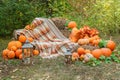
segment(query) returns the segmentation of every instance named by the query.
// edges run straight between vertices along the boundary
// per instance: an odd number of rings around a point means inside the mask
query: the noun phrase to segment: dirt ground
[[[75,64],[65,64],[65,58],[62,56],[56,57],[58,58],[50,59],[43,59],[38,56],[35,56],[34,59],[34,64],[32,65],[23,65],[21,60],[14,59],[12,60],[7,61],[3,61],[2,57],[0,55],[0,80],[120,80],[120,64],[114,62],[107,64],[108,63],[103,63],[98,66],[95,66],[93,67],[81,62],[79,62]],[[118,44],[116,45],[119,45],[119,42],[120,38],[117,34],[117,36],[113,37],[113,41],[114,39]],[[63,35],[64,33],[67,37],[69,33],[70,32],[67,32],[63,31]],[[6,45],[8,41],[4,42],[6,43],[0,42],[1,45]],[[106,38],[108,37],[103,37]],[[2,50],[4,47],[1,49]],[[1,54],[1,50],[0,52]]]

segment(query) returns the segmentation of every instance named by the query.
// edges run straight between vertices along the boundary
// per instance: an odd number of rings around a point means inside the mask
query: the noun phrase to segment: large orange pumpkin
[[[8,44],[8,49],[11,50],[11,47],[16,45],[16,41],[10,41]]]
[[[107,43],[106,47],[109,48],[113,51],[115,49],[116,45],[117,44],[113,41],[111,40],[110,39]]]
[[[17,51],[16,49],[15,55],[18,59],[21,53],[22,55],[22,49],[18,49]]]
[[[16,43],[16,47],[18,48],[22,48],[22,43],[19,41],[14,42]]]
[[[102,53],[101,49],[96,49],[92,51],[92,55],[96,58],[99,59],[102,54]]]
[[[70,21],[68,24],[68,28],[73,28],[77,27],[77,25],[75,21]]]
[[[20,35],[18,39],[19,39],[20,42],[25,42],[26,40],[26,36],[22,35]]]
[[[112,53],[112,51],[108,48],[101,48],[102,53],[104,56],[109,57]]]
[[[77,50],[78,54],[80,55],[85,54],[85,49],[81,47],[80,46]]]
[[[15,56],[15,55],[14,51],[9,51],[8,55],[7,55],[9,59],[13,59]]]
[[[17,47],[16,46],[12,46],[10,50],[15,51],[17,50]]]

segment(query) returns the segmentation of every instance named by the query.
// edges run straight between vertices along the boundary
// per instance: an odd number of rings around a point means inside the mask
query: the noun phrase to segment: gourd
[[[22,55],[22,49],[17,49],[15,53],[15,55],[18,59],[21,53]]]
[[[39,51],[37,50],[33,50],[33,55],[38,55],[39,53]]]
[[[92,51],[92,55],[96,58],[99,59],[102,54],[102,53],[101,49],[96,49]]]
[[[15,56],[15,55],[14,51],[9,51],[7,55],[9,59],[13,59]]]
[[[2,57],[5,59],[9,58],[7,56],[7,54],[8,54],[10,50],[8,49],[4,49],[2,53]]]
[[[109,40],[106,45],[106,47],[112,50],[113,52],[114,48],[115,50],[116,44],[114,41],[110,40]]]
[[[89,43],[89,39],[79,39],[78,42],[79,45],[84,45]]]
[[[107,57],[111,56],[112,52],[109,48],[101,48],[102,54]]]
[[[75,21],[70,21],[68,24],[68,28],[73,28],[77,27],[77,25]]]
[[[77,53],[80,55],[85,54],[85,49],[81,47],[80,46],[77,50]]]
[[[24,43],[26,40],[26,36],[22,35],[20,35],[18,39],[20,42]]]

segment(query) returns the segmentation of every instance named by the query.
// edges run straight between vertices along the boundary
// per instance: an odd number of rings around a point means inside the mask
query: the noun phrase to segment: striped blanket
[[[77,43],[74,43],[72,42],[61,33],[52,21],[52,20],[44,18],[35,18],[32,22],[32,24],[34,24],[37,26],[32,30],[21,29],[15,30],[14,34],[16,39],[22,32],[26,37],[32,37],[34,40],[35,41],[31,42],[36,48],[37,49],[40,51],[40,56],[43,58],[49,58],[61,55],[65,55],[63,54],[65,53],[67,49],[73,49],[76,45],[77,47]],[[40,25],[39,22],[41,19],[42,23]]]

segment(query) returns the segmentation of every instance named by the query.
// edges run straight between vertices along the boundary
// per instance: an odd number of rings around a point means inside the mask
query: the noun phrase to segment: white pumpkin
[[[91,53],[87,53],[84,55],[84,59],[83,62],[86,62],[91,61],[89,60],[94,57],[93,56]]]

